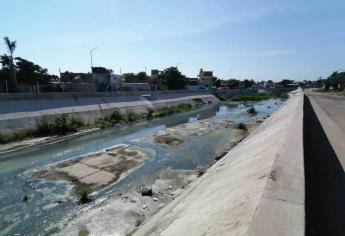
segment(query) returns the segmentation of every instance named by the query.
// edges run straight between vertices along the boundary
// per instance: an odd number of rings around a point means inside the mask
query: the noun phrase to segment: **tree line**
[[[43,68],[40,66],[30,61],[20,57],[14,57],[14,52],[17,46],[16,41],[11,41],[8,37],[3,38],[8,51],[8,55],[6,54],[0,56],[0,66],[1,64],[0,73],[0,80],[7,81],[7,84],[9,92],[18,92],[18,84],[35,85],[38,81],[41,83],[49,83],[49,81],[53,80],[58,78],[58,76],[49,74],[47,69]]]

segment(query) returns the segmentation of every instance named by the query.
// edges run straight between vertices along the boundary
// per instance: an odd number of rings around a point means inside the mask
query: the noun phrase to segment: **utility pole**
[[[94,50],[98,49],[98,47],[95,47],[91,49],[90,52],[91,68],[91,77],[92,83],[90,80],[90,84],[91,82],[93,87],[93,92],[95,92],[94,80],[93,73],[93,54],[92,54]]]

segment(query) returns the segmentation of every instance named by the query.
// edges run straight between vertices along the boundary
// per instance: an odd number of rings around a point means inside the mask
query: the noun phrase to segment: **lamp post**
[[[95,47],[91,49],[90,52],[91,67],[91,76],[92,80],[93,92],[95,92],[94,80],[93,73],[93,56],[92,58],[93,54],[93,51],[99,48],[97,47]],[[90,82],[91,84],[91,81]]]

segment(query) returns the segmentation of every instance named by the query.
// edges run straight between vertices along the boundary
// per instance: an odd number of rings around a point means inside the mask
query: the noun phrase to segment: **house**
[[[198,77],[198,88],[201,89],[212,89],[213,83],[213,71],[205,71],[202,69],[201,68]]]

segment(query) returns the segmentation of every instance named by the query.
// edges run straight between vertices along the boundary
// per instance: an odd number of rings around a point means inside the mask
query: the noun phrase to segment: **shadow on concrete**
[[[337,157],[313,109],[308,97],[305,96],[304,107],[304,140],[305,190],[306,230],[305,235],[345,235],[345,174]]]

